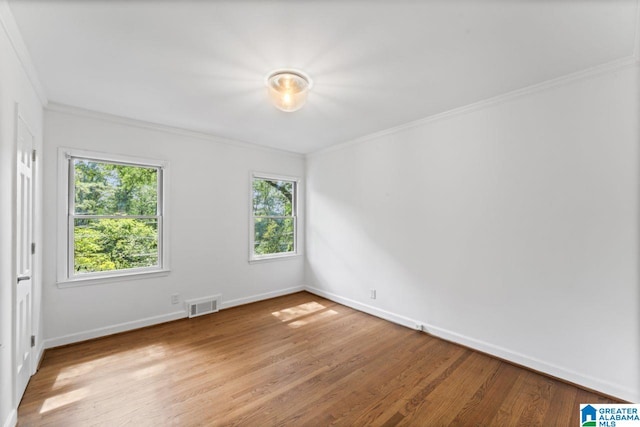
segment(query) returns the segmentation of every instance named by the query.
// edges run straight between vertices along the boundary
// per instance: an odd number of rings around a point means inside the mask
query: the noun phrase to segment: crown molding
[[[574,82],[594,77],[599,75],[617,71],[640,64],[640,59],[636,54],[605,63],[573,73],[515,90],[503,94],[430,116],[359,137],[355,139],[347,141],[307,154],[307,159],[343,149],[347,147],[357,145],[416,127],[477,111],[514,100],[519,98],[570,84]]]
[[[0,25],[3,29],[16,54],[16,55],[41,103],[44,107],[48,104],[48,100],[31,57],[22,37],[17,24],[8,4],[8,0],[0,0]]]
[[[244,141],[225,138],[207,133],[161,124],[115,115],[53,102],[49,102],[45,108],[46,111],[66,114],[84,117],[144,129],[151,130],[204,140],[220,144],[228,145],[233,147],[249,149],[281,154],[297,158],[305,158],[304,154],[275,148]]]

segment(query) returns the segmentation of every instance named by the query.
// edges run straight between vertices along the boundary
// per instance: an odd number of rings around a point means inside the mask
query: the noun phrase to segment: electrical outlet
[[[171,303],[174,304],[178,304],[179,302],[179,294],[174,294],[172,295],[171,296]]]
[[[376,291],[375,289],[371,289],[370,292],[370,298],[372,299],[376,299]]]

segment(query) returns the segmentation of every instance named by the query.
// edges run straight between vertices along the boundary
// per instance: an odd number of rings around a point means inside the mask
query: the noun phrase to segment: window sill
[[[169,276],[170,270],[166,270],[159,270],[138,272],[126,273],[110,276],[80,278],[58,281],[56,284],[58,288],[68,288],[86,286],[107,283],[128,281],[133,280],[137,280],[155,277]]]
[[[280,254],[276,255],[266,256],[255,258],[250,258],[249,261],[250,264],[261,263],[289,259],[293,259],[301,256],[301,253],[288,253],[286,254]]]

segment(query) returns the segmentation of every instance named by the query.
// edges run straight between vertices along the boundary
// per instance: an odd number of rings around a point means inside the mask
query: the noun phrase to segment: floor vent
[[[187,307],[188,313],[188,317],[190,318],[212,313],[219,311],[218,304],[219,296],[212,296],[198,299],[185,301]]]

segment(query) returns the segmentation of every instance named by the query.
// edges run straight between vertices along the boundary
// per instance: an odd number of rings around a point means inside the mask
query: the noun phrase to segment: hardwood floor
[[[31,380],[18,411],[18,426],[221,425],[266,426],[274,425],[311,426],[333,425],[378,426],[412,425],[445,426],[562,426],[579,425],[579,403],[609,403],[609,399],[476,352],[359,312],[304,292],[239,307],[192,319],[186,319],[47,351],[40,369]]]

